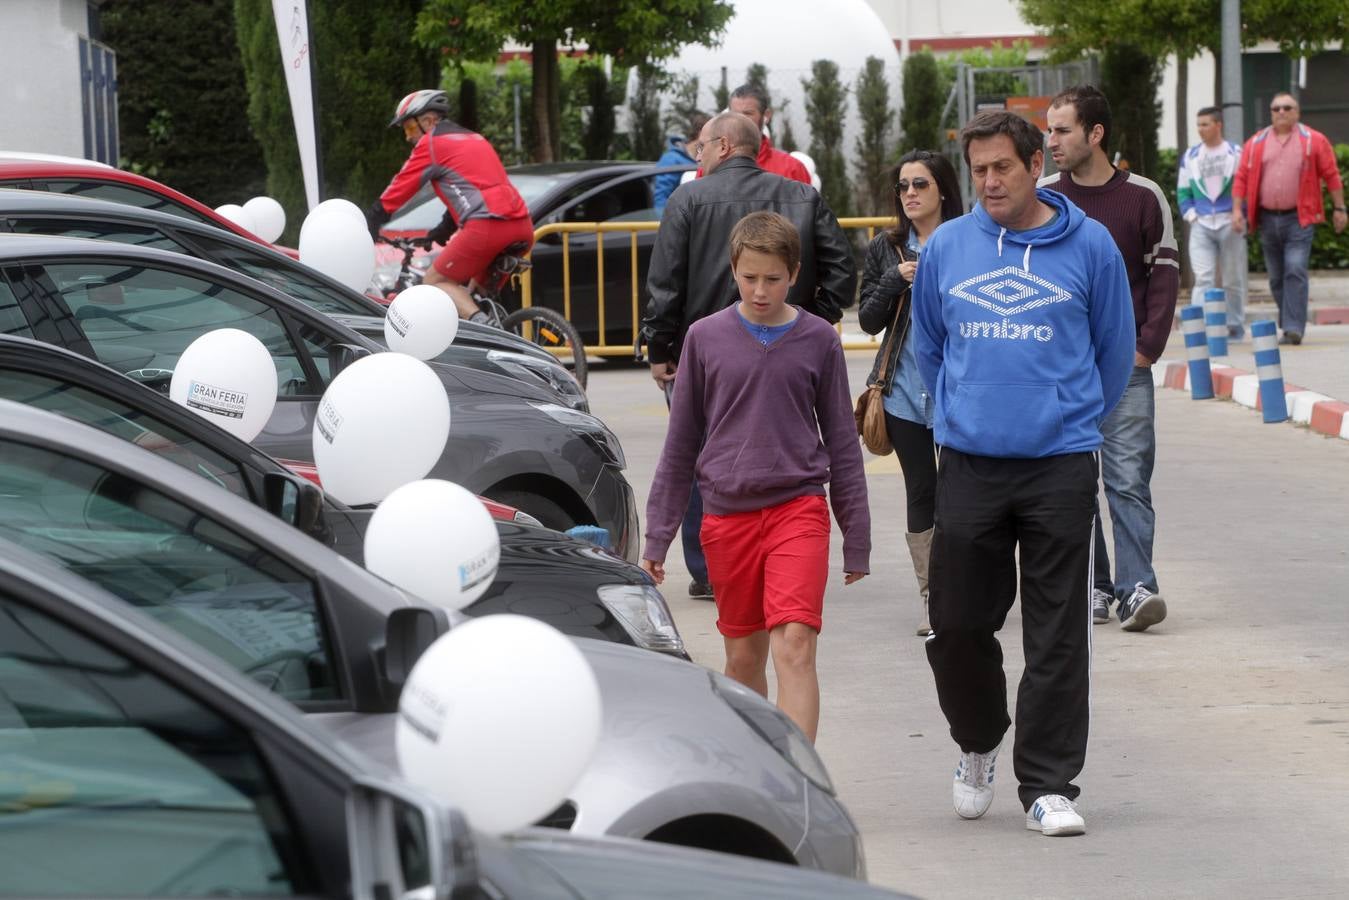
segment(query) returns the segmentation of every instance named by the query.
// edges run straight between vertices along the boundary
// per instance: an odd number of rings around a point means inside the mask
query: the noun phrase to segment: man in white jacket
[[[1202,304],[1206,290],[1215,286],[1215,272],[1221,264],[1222,283],[1226,296],[1228,333],[1231,339],[1240,340],[1244,335],[1244,309],[1247,281],[1247,248],[1245,235],[1234,231],[1232,224],[1232,187],[1241,152],[1239,145],[1223,140],[1221,111],[1216,107],[1205,107],[1197,113],[1197,128],[1201,141],[1185,151],[1178,168],[1178,203],[1183,219],[1190,224],[1189,253],[1195,280],[1191,300],[1192,304]]]

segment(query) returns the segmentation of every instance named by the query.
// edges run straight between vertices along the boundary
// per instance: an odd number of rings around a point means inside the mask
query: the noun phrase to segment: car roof
[[[83,165],[108,169],[114,168],[103,162],[64,155],[35,152],[11,150],[0,150],[0,161],[24,161],[58,163],[77,165]]]
[[[546,163],[534,163],[511,166],[506,169],[508,174],[543,175],[571,174],[592,171],[598,169],[610,170],[615,174],[652,167],[655,163],[643,161],[606,161],[573,161]]]
[[[258,237],[197,200],[155,180],[127,171],[84,161],[62,162],[6,159],[0,158],[0,179],[81,178],[137,186],[163,196],[191,209],[233,233],[238,234],[256,242],[266,244]]]

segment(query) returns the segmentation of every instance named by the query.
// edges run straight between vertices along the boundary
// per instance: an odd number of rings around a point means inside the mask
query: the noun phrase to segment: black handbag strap
[[[887,330],[887,336],[882,349],[882,363],[875,384],[884,385],[888,379],[891,362],[891,346],[896,337],[899,321],[907,303],[911,298],[912,285],[908,284],[897,300],[894,317],[890,326]],[[901,261],[907,261],[905,247],[895,247]]]

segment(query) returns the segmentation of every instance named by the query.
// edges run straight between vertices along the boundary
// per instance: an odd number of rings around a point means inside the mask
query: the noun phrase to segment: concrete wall
[[[88,33],[88,5],[86,0],[0,0],[0,110],[0,149],[50,153],[83,157],[84,145],[79,57],[79,37]]]

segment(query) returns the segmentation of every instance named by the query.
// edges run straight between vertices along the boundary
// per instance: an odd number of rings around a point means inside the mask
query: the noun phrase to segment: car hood
[[[710,898],[760,898],[778,900],[815,900],[824,896],[838,900],[892,898],[903,896],[859,881],[779,863],[766,862],[738,856],[617,837],[587,838],[552,829],[533,828],[495,840],[478,837],[478,848],[482,874],[490,880],[506,860],[504,850],[508,847],[516,859],[522,856],[547,869],[583,898],[606,898],[635,891],[648,898],[679,900],[689,897]]]
[[[544,350],[513,333],[479,323],[460,320],[457,344],[488,350],[495,349],[530,355],[546,362],[556,363],[556,359]],[[328,317],[383,343],[384,318],[380,316],[343,313],[327,313]]]

